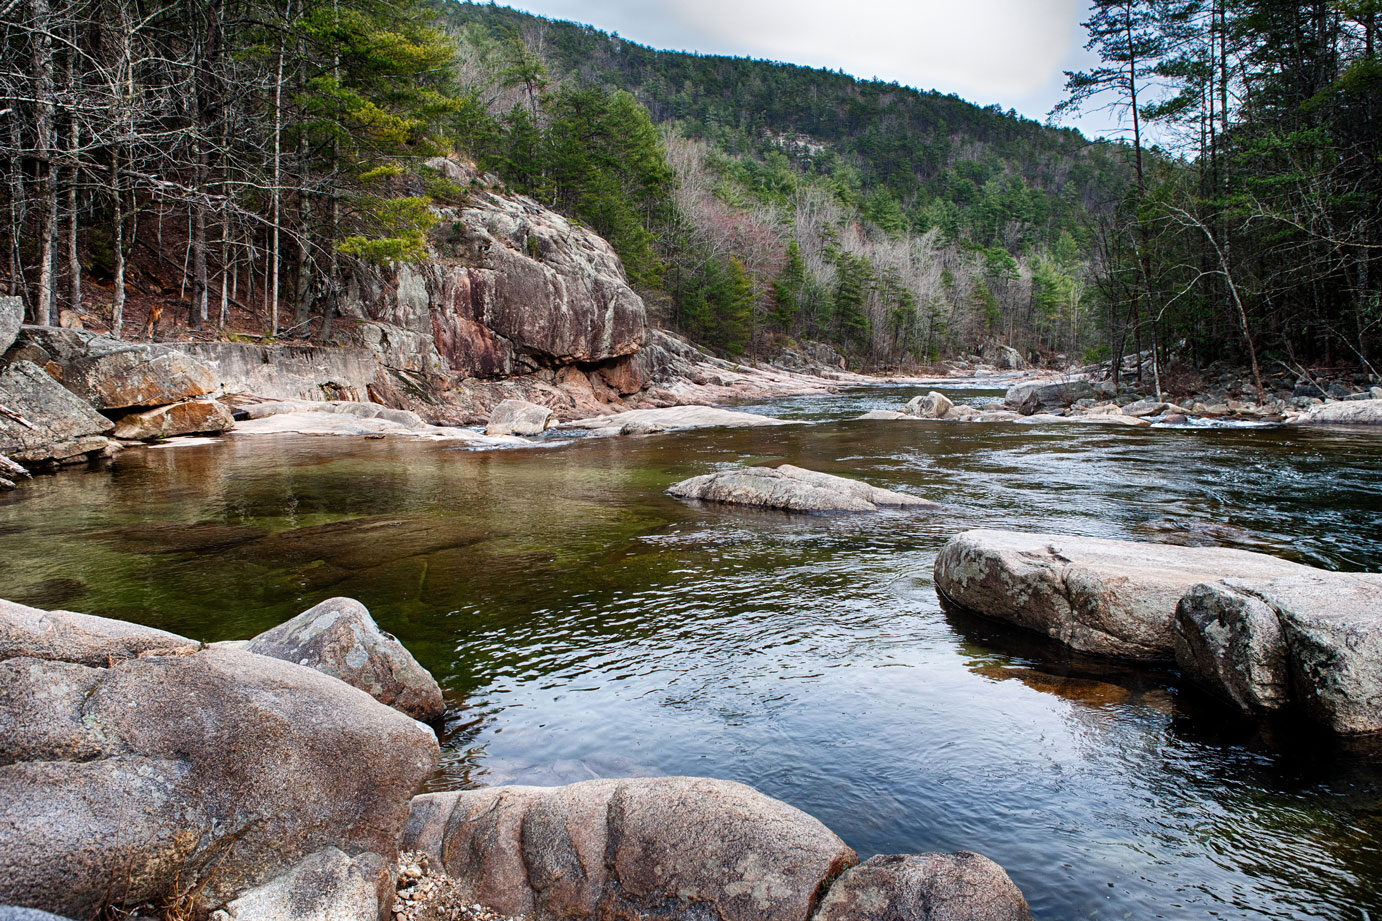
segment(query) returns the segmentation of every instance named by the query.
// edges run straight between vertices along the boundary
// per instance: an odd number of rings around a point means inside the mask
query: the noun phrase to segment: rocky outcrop
[[[918,497],[874,487],[859,481],[783,464],[776,468],[754,467],[709,474],[688,479],[669,488],[668,494],[678,498],[752,507],[801,512],[874,512],[886,508],[932,509],[940,507],[934,503]]]
[[[875,857],[852,869],[831,885],[813,921],[1030,921],[1031,913],[1020,890],[997,864],[971,851],[949,854],[893,855]]]
[[[27,361],[17,361],[0,371],[0,406],[9,412],[0,412],[0,453],[20,462],[37,464],[82,459],[107,449],[110,443],[103,435],[115,426],[35,364]]]
[[[1082,399],[1091,399],[1096,396],[1095,388],[1089,381],[1081,379],[1025,381],[1014,385],[1006,392],[1004,400],[1006,406],[1025,415],[1066,408]]]
[[[555,422],[553,411],[546,407],[520,400],[506,400],[494,409],[486,428],[486,435],[508,435],[527,436],[540,434]]]
[[[13,343],[23,322],[24,316],[24,308],[21,298],[13,296],[0,297],[0,355],[4,354]]]
[[[1030,921],[1022,894],[998,866],[974,854],[879,857],[857,867],[857,855],[816,819],[739,783],[696,778],[670,777],[589,781],[559,788],[505,787],[426,795],[415,798],[402,846],[427,864],[438,864],[452,880],[446,894],[453,902],[483,904],[504,915],[542,921],[663,921],[676,918],[721,921]]]
[[[442,692],[432,675],[423,668],[395,637],[380,630],[364,605],[350,598],[331,598],[249,641],[246,651],[310,667],[366,692],[380,702],[423,722],[433,722],[446,713]]]
[[[48,368],[65,387],[99,411],[162,406],[212,393],[217,385],[215,377],[207,366],[179,349],[164,345],[131,342],[78,330],[34,326],[23,328],[15,346],[29,360]]]
[[[984,345],[980,351],[980,355],[985,362],[1000,370],[1020,370],[1026,367],[1026,363],[1019,352],[1010,346],[992,342]]]
[[[1354,734],[1382,732],[1382,575],[1308,571],[1270,580],[1233,579],[1193,586],[1178,603],[1176,622],[1176,660],[1185,677],[1248,714],[1295,710],[1337,733]]]
[[[185,638],[114,621],[0,604],[0,721],[6,744],[0,764],[0,900],[86,919],[110,904],[171,904],[196,892],[213,907],[269,882],[330,847],[373,866],[392,863],[411,797],[435,768],[439,753],[432,731],[364,693],[313,669],[233,649],[208,648]]]
[[[500,194],[484,187],[470,168],[454,160],[436,159],[428,164],[470,191],[463,206],[441,209],[439,229],[430,240],[434,256],[421,264],[401,266],[387,278],[359,276],[352,285],[344,312],[357,320],[361,342],[392,368],[430,373],[449,372],[464,377],[498,378],[546,367],[605,362],[635,353],[645,341],[647,321],[644,303],[628,284],[616,252],[603,238],[525,197]]]
[[[1318,406],[1294,419],[1294,425],[1382,425],[1382,399],[1361,399],[1329,403]]]
[[[123,416],[117,422],[114,433],[115,437],[124,440],[145,441],[194,434],[212,434],[228,431],[235,425],[230,409],[214,400],[190,400]]]
[[[384,371],[379,355],[367,349],[327,347],[304,345],[264,345],[230,342],[191,342],[179,344],[178,348],[195,358],[211,370],[218,388],[229,394],[246,393],[270,400],[292,400],[311,401],[334,400],[366,401],[371,399],[371,387],[378,387]]]
[[[943,599],[964,609],[1046,635],[1075,651],[1135,660],[1168,661],[1174,658],[1176,610],[1181,597],[1195,584],[1228,578],[1269,579],[1317,572],[1311,568],[1261,554],[1232,549],[1190,547],[1054,535],[974,529],[949,540],[937,557],[934,569],[936,588]]]

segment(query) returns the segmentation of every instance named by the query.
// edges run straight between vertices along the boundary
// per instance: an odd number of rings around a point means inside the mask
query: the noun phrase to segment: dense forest
[[[1038,356],[1150,355],[1154,377],[1168,361],[1239,357],[1246,363],[1376,358],[1379,338],[1379,76],[1375,45],[1376,0],[1292,4],[1238,0],[1098,0],[1086,25],[1102,66],[1070,77],[1065,110],[1104,105],[1121,111],[1129,141],[1105,142],[942,95],[786,64],[651,50],[586,26],[546,20],[503,7],[436,0],[201,0],[168,6],[76,0],[13,0],[0,13],[0,148],[4,150],[5,288],[24,297],[32,318],[57,323],[63,310],[97,314],[122,335],[128,297],[147,305],[146,336],[163,322],[329,339],[336,305],[351,271],[425,256],[436,205],[461,203],[467,193],[421,165],[435,154],[467,156],[509,186],[584,222],[614,243],[632,280],[664,322],[727,354],[766,354],[805,340],[828,341],[861,367],[905,367],[1000,340]]]

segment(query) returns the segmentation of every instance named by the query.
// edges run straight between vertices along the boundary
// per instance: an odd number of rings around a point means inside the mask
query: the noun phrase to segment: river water
[[[1178,685],[1175,675],[1073,660],[1023,634],[941,611],[931,581],[933,557],[949,535],[978,526],[1242,547],[1339,570],[1382,570],[1382,437],[1362,431],[1128,429],[846,421],[866,409],[894,408],[921,390],[892,387],[746,407],[805,423],[786,427],[585,440],[559,447],[484,453],[404,440],[267,437],[125,451],[109,468],[41,478],[0,500],[0,597],[139,621],[207,640],[246,638],[334,594],[357,597],[437,675],[452,702],[435,789],[515,782],[553,784],[601,776],[693,774],[740,780],[816,815],[863,855],[972,848],[1000,862],[1026,893],[1038,919],[1382,919],[1382,743],[1341,743],[1298,726],[1245,724]],[[678,479],[738,464],[784,462],[849,475],[944,502],[941,512],[820,518],[691,506],[662,495]],[[978,403],[993,393],[967,389],[950,395]]]

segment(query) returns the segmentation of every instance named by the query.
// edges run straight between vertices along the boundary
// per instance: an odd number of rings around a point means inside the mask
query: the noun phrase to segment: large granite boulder
[[[1020,370],[1026,366],[1021,354],[1015,349],[1010,346],[991,342],[984,345],[979,352],[984,361],[1001,370]]]
[[[543,921],[589,918],[598,921],[638,921],[671,918],[703,918],[718,921],[808,921],[822,887],[856,862],[855,853],[816,819],[738,783],[689,777],[589,781],[560,788],[502,787],[421,796],[415,800],[402,848],[428,854],[464,887],[466,898],[508,915]]]
[[[68,460],[104,450],[109,444],[104,435],[115,426],[35,364],[27,361],[17,361],[0,371],[0,406],[19,417],[0,412],[0,453],[20,462],[37,463]]]
[[[997,864],[971,851],[949,854],[893,855],[875,857],[852,869],[833,882],[812,921],[1031,921],[1031,913],[1020,890]]]
[[[1081,379],[1025,381],[1009,388],[1005,395],[1005,404],[1012,409],[1027,415],[1065,408],[1082,399],[1093,399],[1096,395],[1095,389],[1089,381]]]
[[[1258,553],[1222,548],[1201,548],[1033,533],[973,529],[949,540],[936,559],[934,570],[936,589],[943,599],[970,611],[1041,633],[1078,652],[1138,660],[1169,661],[1174,657],[1176,608],[1182,596],[1195,584],[1228,578],[1267,579],[1317,572],[1311,568]]]
[[[0,736],[6,741],[0,765],[0,901],[88,919],[109,904],[171,903],[195,890],[213,907],[283,874],[313,854],[333,846],[354,859],[372,853],[384,863],[393,861],[411,797],[434,770],[440,753],[432,731],[354,688],[312,669],[242,651],[204,647],[183,638],[105,619],[0,606]]]
[[[677,483],[666,491],[673,497],[742,506],[800,512],[874,512],[886,508],[938,508],[938,504],[918,497],[874,487],[859,481],[784,464],[776,468],[750,467],[699,476]]]
[[[484,434],[493,436],[512,435],[524,436],[541,434],[555,422],[554,413],[550,408],[522,400],[510,399],[502,402],[493,410]]]
[[[212,400],[191,400],[123,416],[117,422],[114,434],[119,439],[144,441],[193,434],[214,434],[230,430],[235,424],[230,410],[219,402]]]
[[[445,372],[467,377],[496,378],[550,366],[601,363],[636,353],[646,340],[647,318],[644,303],[628,284],[618,255],[606,240],[526,197],[503,194],[486,188],[465,165],[440,157],[427,164],[468,189],[464,205],[439,209],[440,224],[431,241],[433,259],[399,267],[385,278],[363,275],[350,281],[343,311],[356,318],[362,344],[376,352],[387,367],[424,372]]]
[[[1314,408],[1294,420],[1295,425],[1373,425],[1382,424],[1382,400],[1376,398],[1327,403]]]
[[[24,327],[18,340],[24,352],[34,357],[47,356],[44,366],[52,368],[63,385],[98,410],[113,410],[167,405],[211,393],[217,386],[216,377],[208,366],[177,349],[165,345],[131,342],[79,330],[44,327]]]
[[[925,419],[942,419],[953,409],[955,404],[950,399],[936,391],[932,391],[925,395],[917,397],[908,402],[901,410],[903,414]]]
[[[1293,708],[1333,731],[1345,734],[1382,732],[1382,575],[1337,573],[1311,570],[1279,578],[1257,581],[1238,579],[1194,586],[1180,601],[1177,613],[1177,661],[1185,677],[1250,714]]]
[[[4,354],[13,343],[24,319],[24,309],[22,299],[15,296],[0,297],[0,355]]]
[[[317,605],[294,618],[253,638],[245,647],[247,651],[306,666],[339,679],[366,692],[380,702],[421,721],[433,722],[445,714],[443,695],[436,681],[395,637],[380,630],[365,606],[350,598],[332,598]]]

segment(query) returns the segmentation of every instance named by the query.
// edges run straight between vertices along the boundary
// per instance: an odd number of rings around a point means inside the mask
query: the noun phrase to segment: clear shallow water
[[[326,438],[230,438],[211,445],[126,451],[110,469],[45,477],[0,500],[0,597],[126,618],[211,640],[247,637],[335,594],[358,596],[441,680],[453,704],[437,788],[510,782],[554,783],[636,773],[698,774],[742,780],[817,815],[862,853],[976,849],[1005,865],[1043,919],[1357,919],[1382,917],[1382,744],[1343,744],[1296,727],[1243,725],[1178,686],[1174,674],[1127,671],[1074,660],[1016,633],[941,611],[930,580],[933,556],[949,535],[975,525],[1245,547],[1337,569],[1382,569],[1382,437],[1354,432],[1144,430],[831,421],[813,425],[580,442],[557,449],[478,454],[434,444]],[[673,481],[722,466],[784,460],[944,501],[943,513],[824,518],[687,506],[661,494]],[[919,390],[882,389],[745,407],[789,418],[843,420],[871,408],[895,408]]]

